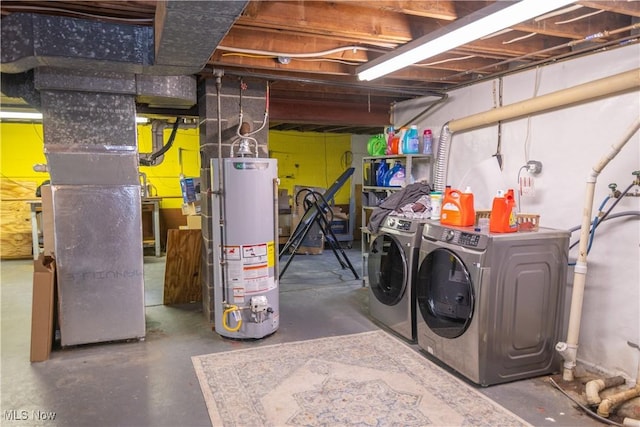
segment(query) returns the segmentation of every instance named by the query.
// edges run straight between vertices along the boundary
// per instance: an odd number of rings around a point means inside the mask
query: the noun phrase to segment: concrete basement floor
[[[220,337],[203,318],[200,303],[175,306],[163,306],[164,258],[145,257],[146,339],[142,341],[98,344],[53,350],[49,361],[30,364],[29,359],[33,262],[29,260],[1,261],[1,386],[0,425],[5,426],[210,426],[207,410],[191,361],[191,356],[307,339],[364,332],[380,328],[368,314],[368,289],[347,270],[343,270],[330,249],[319,255],[296,255],[280,283],[281,326],[276,333],[261,340],[240,342]],[[535,426],[598,426],[602,424],[587,415],[543,377],[477,389]],[[344,250],[360,275],[362,264],[358,243],[354,249]],[[7,411],[27,411],[29,419],[24,421],[8,420]],[[55,420],[36,420],[32,411],[55,412]]]

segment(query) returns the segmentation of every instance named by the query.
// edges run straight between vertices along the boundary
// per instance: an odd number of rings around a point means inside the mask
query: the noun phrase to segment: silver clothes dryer
[[[380,228],[379,232],[370,244],[367,263],[369,284],[369,307],[371,316],[378,322],[405,339],[411,342],[416,342],[416,318],[414,288],[414,279],[417,268],[418,257],[424,220],[410,219],[393,216],[388,216]]]
[[[419,268],[416,279],[417,326],[418,344],[420,348],[473,382],[484,386],[553,373],[559,370],[561,361],[554,348],[561,335],[562,329],[569,237],[569,232],[547,229],[537,231],[500,234],[477,231],[473,228],[449,227],[428,220],[424,227],[419,259]]]

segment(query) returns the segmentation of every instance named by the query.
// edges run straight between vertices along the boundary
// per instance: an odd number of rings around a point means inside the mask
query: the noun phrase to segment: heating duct
[[[450,148],[450,140],[454,132],[464,131],[493,124],[499,121],[514,119],[612,95],[640,87],[640,68],[639,68],[530,99],[448,122],[443,127],[438,145],[434,183],[436,191],[444,191],[446,181]],[[625,135],[623,141],[613,146],[611,151],[594,169],[589,179],[580,237],[580,252],[575,271],[569,326],[566,343],[559,343],[558,347],[565,362],[563,376],[565,380],[572,380],[575,367],[586,272],[586,262],[588,239],[596,177],[609,161],[614,158],[622,147],[640,127],[638,120]]]

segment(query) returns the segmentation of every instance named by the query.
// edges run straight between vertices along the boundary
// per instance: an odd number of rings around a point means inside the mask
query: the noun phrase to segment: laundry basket
[[[518,225],[518,231],[538,231],[540,222],[540,214],[520,213],[516,213],[516,221]],[[480,224],[481,220],[488,221],[491,214],[491,210],[476,210],[476,216],[475,223]]]

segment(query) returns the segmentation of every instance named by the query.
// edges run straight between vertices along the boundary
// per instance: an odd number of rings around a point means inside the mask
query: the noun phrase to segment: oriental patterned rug
[[[213,426],[457,426],[529,426],[526,422],[431,362],[398,339],[383,331],[374,331],[356,334],[302,341],[196,356],[192,358]]]

